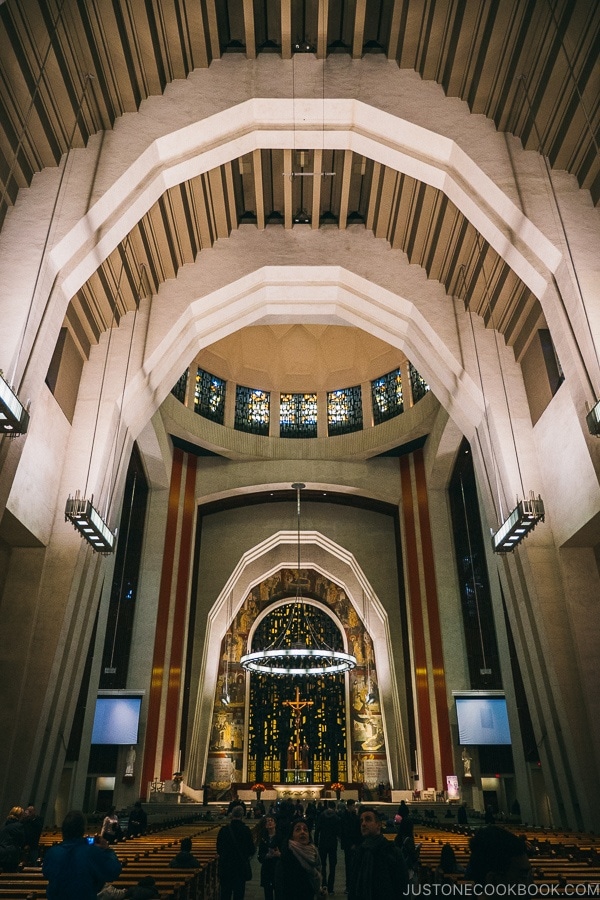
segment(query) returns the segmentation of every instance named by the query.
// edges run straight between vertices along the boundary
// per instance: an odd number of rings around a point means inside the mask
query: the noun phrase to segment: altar
[[[274,784],[273,787],[277,795],[277,800],[319,800],[325,787],[324,784],[294,783],[285,783],[283,784]]]
[[[310,774],[312,773],[312,769],[307,769],[292,768],[288,769],[284,769],[285,781],[286,784],[306,784],[310,783]]]

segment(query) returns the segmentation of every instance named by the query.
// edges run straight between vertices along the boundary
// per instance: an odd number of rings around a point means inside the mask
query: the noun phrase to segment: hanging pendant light
[[[248,671],[276,675],[327,675],[341,673],[356,667],[356,658],[352,655],[332,648],[319,638],[314,628],[310,607],[303,601],[302,588],[308,584],[307,580],[301,578],[300,539],[300,491],[306,486],[301,483],[295,483],[291,485],[297,494],[297,533],[298,543],[297,576],[294,583],[296,596],[285,623],[274,641],[264,649],[251,652],[241,657],[241,666]]]

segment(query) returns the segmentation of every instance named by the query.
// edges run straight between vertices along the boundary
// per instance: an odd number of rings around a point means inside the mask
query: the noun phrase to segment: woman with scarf
[[[275,868],[275,894],[276,900],[315,900],[328,892],[321,886],[321,861],[317,848],[312,842],[307,824],[304,820],[296,820],[293,825],[291,836],[283,850]]]

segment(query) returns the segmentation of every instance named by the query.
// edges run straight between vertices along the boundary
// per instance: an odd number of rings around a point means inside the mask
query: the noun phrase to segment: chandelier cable
[[[305,602],[302,595],[301,557],[300,492],[306,485],[294,482],[291,487],[296,491],[297,509],[297,575],[295,581],[295,597],[290,604],[290,608],[285,621],[276,637],[263,649],[251,651],[241,657],[241,666],[248,671],[274,675],[287,675],[316,676],[342,673],[356,666],[356,659],[352,654],[333,649],[327,642],[325,636],[319,636],[316,631],[312,616],[307,614]]]

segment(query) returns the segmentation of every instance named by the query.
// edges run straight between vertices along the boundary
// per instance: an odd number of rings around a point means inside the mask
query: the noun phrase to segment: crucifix
[[[290,707],[293,712],[294,718],[295,737],[294,756],[294,769],[300,769],[301,749],[300,735],[301,729],[301,716],[302,710],[306,707],[313,705],[313,701],[309,700],[301,700],[299,687],[296,685],[296,693],[295,700],[285,700],[281,703]]]

